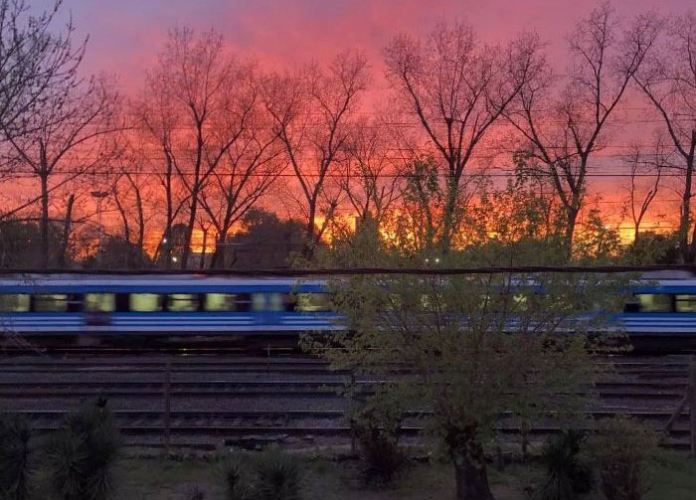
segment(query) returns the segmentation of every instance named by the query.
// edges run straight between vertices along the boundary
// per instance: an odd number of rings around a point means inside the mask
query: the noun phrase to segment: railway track
[[[254,448],[274,440],[293,446],[346,443],[351,433],[344,416],[346,400],[337,393],[349,378],[348,372],[330,372],[325,362],[309,358],[231,358],[135,357],[117,359],[110,356],[98,358],[69,357],[62,359],[42,356],[5,358],[0,363],[0,406],[8,411],[27,415],[38,432],[49,432],[58,427],[67,413],[75,408],[82,399],[100,396],[108,398],[127,443],[134,446],[161,447],[166,419],[170,422],[171,443],[175,446],[213,449],[223,444]],[[663,429],[685,393],[689,359],[681,356],[645,357],[599,358],[598,363],[614,366],[614,372],[597,385],[598,398],[587,411],[597,419],[621,413],[634,415],[656,429]],[[667,443],[678,448],[689,445],[688,414],[677,419]],[[404,421],[403,432],[407,438],[415,438],[422,426],[425,412],[414,412]],[[357,398],[368,397],[381,380],[357,377]],[[513,440],[518,432],[517,422],[503,418],[500,431]],[[534,434],[542,436],[557,430],[557,426],[550,420],[534,426]],[[394,369],[394,376],[401,376],[408,370]],[[168,394],[170,413],[166,414],[165,394]]]

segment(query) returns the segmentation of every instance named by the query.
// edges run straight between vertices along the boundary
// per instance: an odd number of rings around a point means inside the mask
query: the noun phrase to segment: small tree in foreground
[[[118,457],[120,446],[120,436],[112,415],[105,405],[105,401],[100,400],[94,403],[87,404],[77,412],[68,416],[64,424],[49,440],[46,452],[50,480],[53,490],[60,499],[67,500],[105,500],[111,497],[114,485],[112,477],[113,467]]]
[[[34,470],[31,459],[32,451],[30,447],[31,429],[27,419],[19,416],[11,415],[0,415],[0,499],[7,500],[25,500],[29,498],[32,490],[31,485],[32,474]]]
[[[657,448],[657,437],[655,433],[638,422],[626,416],[618,416],[614,418],[600,421],[592,447],[594,462],[598,470],[601,489],[608,500],[640,500],[648,489],[648,477],[647,468],[649,460],[655,455]]]
[[[389,375],[395,363],[410,368],[407,376],[388,377],[391,395],[422,411],[431,435],[437,437],[454,464],[458,500],[493,499],[488,480],[484,447],[500,427],[511,426],[521,419],[532,422],[549,415],[568,422],[584,408],[578,390],[592,384],[595,374],[587,333],[597,329],[618,306],[616,281],[604,276],[557,273],[496,273],[452,276],[368,275],[337,279],[333,284],[335,308],[345,316],[350,334],[337,334],[313,347],[334,347],[321,350],[335,368],[353,368],[357,373]],[[563,239],[553,235],[539,238],[528,209],[511,210],[509,205],[498,209],[494,205],[480,212],[487,214],[485,237],[458,252],[437,256],[417,253],[406,255],[375,238],[373,232],[359,233],[347,242],[335,241],[329,260],[339,266],[403,268],[429,266],[455,267],[547,265],[564,261]]]

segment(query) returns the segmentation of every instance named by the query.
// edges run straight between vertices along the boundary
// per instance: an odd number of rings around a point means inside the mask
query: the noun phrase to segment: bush
[[[404,466],[406,459],[398,444],[398,425],[391,426],[384,422],[379,413],[374,411],[365,411],[353,423],[354,431],[359,442],[363,461],[366,466],[364,472],[366,483],[379,486],[389,484],[394,480],[397,474]]]
[[[224,471],[228,500],[297,500],[301,497],[302,479],[302,470],[297,460],[293,456],[282,453],[279,449],[275,448],[262,453],[251,462],[251,466],[244,462],[239,455],[226,462]]]
[[[62,426],[48,441],[46,451],[46,462],[49,473],[50,483],[56,495],[64,500],[104,500],[110,497],[113,491],[112,471],[120,450],[120,436],[111,413],[106,407],[105,401],[100,400],[94,403],[85,404],[79,411],[68,416]]]
[[[300,466],[296,458],[283,453],[278,448],[265,452],[256,460],[256,469],[257,479],[256,483],[257,497],[260,500],[296,500],[300,498],[302,474]]]
[[[252,500],[255,495],[253,482],[254,480],[252,472],[247,469],[238,456],[226,462],[224,468],[224,474],[227,491],[227,500]]]
[[[0,499],[7,500],[26,500],[30,495],[31,490],[30,486],[32,473],[30,441],[31,437],[31,430],[28,420],[23,417],[4,414],[0,416]]]
[[[649,459],[654,455],[657,448],[657,438],[654,433],[629,417],[621,416],[610,419],[599,421],[597,434],[592,447],[596,466],[599,474],[601,489],[608,500],[640,500],[647,489],[647,467]]]
[[[571,500],[591,491],[593,483],[593,476],[591,467],[581,454],[583,445],[585,441],[585,435],[578,431],[568,430],[551,438],[543,448],[541,454],[541,461],[544,465],[546,470],[546,479],[539,492],[538,497],[542,500]]]

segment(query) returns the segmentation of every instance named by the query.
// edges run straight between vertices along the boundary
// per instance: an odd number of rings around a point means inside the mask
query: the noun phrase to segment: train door
[[[85,293],[83,300],[83,306],[84,324],[89,327],[105,327],[111,325],[112,321],[112,315],[116,310],[116,295],[113,293]]]

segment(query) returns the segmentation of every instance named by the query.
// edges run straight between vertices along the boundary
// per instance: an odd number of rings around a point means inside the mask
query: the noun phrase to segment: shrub
[[[31,490],[30,486],[32,473],[30,441],[31,437],[31,430],[28,420],[23,417],[4,414],[0,416],[0,499],[7,500],[26,500],[30,495]]]
[[[640,500],[647,489],[647,467],[649,459],[654,455],[657,447],[657,439],[654,433],[629,417],[619,416],[614,418],[602,420],[598,424],[597,434],[592,447],[596,466],[599,474],[601,489],[608,500]]]
[[[187,496],[189,500],[205,500],[205,493],[198,485],[194,485],[190,490]]]
[[[539,491],[538,497],[542,500],[571,500],[582,494],[588,493],[592,490],[593,478],[591,467],[584,458],[581,453],[585,439],[585,435],[578,431],[569,430],[552,437],[543,448],[541,454],[541,460],[546,470],[546,479]]]
[[[239,457],[234,457],[226,462],[224,468],[224,474],[227,491],[227,500],[253,500],[255,493],[253,473],[244,465]]]
[[[366,466],[364,472],[366,483],[379,486],[391,483],[405,464],[405,456],[398,445],[398,424],[393,426],[386,423],[378,411],[369,410],[362,413],[353,423],[354,430],[359,442],[363,461]]]
[[[301,497],[302,477],[302,471],[299,463],[293,456],[282,453],[277,447],[262,453],[249,463],[245,463],[239,455],[225,462],[224,471],[228,500],[297,500]]]
[[[79,411],[68,416],[62,426],[47,442],[46,461],[51,485],[56,495],[64,500],[106,500],[113,491],[112,471],[119,454],[120,444],[120,436],[111,413],[106,407],[105,401],[100,400],[94,403],[85,404]]]
[[[257,499],[262,500],[296,500],[300,498],[302,477],[302,471],[297,459],[276,449],[272,449],[263,453],[257,460],[255,465],[256,471],[256,483]]]

